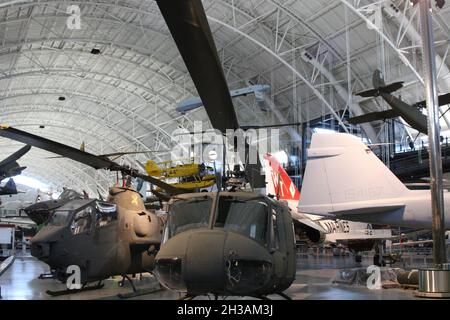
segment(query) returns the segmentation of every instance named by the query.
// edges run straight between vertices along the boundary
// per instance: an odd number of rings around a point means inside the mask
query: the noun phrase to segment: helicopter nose
[[[156,272],[161,283],[170,289],[183,292],[189,291],[192,292],[192,283],[194,283],[197,290],[201,288],[216,288],[220,291],[223,287],[223,252],[225,237],[223,232],[218,233],[211,230],[203,230],[205,231],[187,232],[178,235],[171,239],[162,246],[156,258],[155,264]]]
[[[225,293],[233,293],[240,294],[252,290],[257,290],[266,286],[271,276],[272,266],[270,253],[259,243],[237,234],[216,230],[186,231],[174,237],[163,245],[156,258],[155,265],[156,273],[162,285],[170,289],[195,295],[210,293],[220,294]]]
[[[46,243],[32,243],[31,246],[31,255],[39,259],[45,258],[50,256],[50,244]]]

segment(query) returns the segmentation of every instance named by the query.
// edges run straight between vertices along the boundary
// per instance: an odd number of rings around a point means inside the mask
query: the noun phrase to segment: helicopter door
[[[283,220],[281,214],[280,215],[281,208],[272,205],[271,211],[270,228],[271,239],[270,243],[270,247],[272,254],[275,274],[277,278],[282,278],[286,275],[288,264],[287,265],[286,239],[284,229]]]

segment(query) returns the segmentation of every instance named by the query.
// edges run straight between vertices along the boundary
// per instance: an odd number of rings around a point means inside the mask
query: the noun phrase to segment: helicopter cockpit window
[[[267,225],[268,209],[267,204],[263,202],[250,200],[251,201],[240,200],[233,197],[220,197],[216,219],[214,227],[218,228],[222,228],[226,230],[235,232],[254,239],[259,242],[266,244],[267,242]]]
[[[172,237],[179,233],[192,229],[206,227],[209,225],[209,218],[212,201],[211,197],[203,197],[187,200],[181,200],[172,204],[169,209],[169,222],[168,226],[169,232],[169,237]]]
[[[92,207],[88,207],[76,213],[71,226],[71,230],[74,235],[80,234],[84,232],[88,231],[91,229],[93,208]]]
[[[59,199],[67,199],[71,200],[76,199],[80,197],[78,193],[75,191],[70,189],[66,189],[60,194]]]
[[[107,225],[116,220],[117,220],[117,206],[114,204],[107,203],[97,202],[96,207],[96,228],[101,228]]]
[[[53,226],[64,226],[68,224],[69,216],[69,211],[63,210],[57,210],[52,216],[49,221],[48,224],[48,225]]]

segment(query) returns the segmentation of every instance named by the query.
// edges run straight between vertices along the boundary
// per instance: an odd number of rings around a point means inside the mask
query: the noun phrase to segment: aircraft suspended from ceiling
[[[27,153],[30,151],[31,147],[30,145],[27,145],[16,152],[7,158],[0,162],[0,183],[3,179],[13,177],[21,174],[23,170],[27,169],[26,168],[21,166],[16,162]]]
[[[13,177],[21,174],[26,168],[19,165],[17,161],[27,153],[30,151],[31,147],[29,144],[16,152],[7,158],[0,162],[0,182],[5,179]],[[14,195],[19,193],[16,187],[16,185],[12,178],[2,188],[0,185],[0,195]]]
[[[373,81],[374,89],[373,89],[355,94],[362,97],[376,97],[380,96],[390,105],[392,109],[379,112],[374,112],[351,118],[347,121],[353,125],[380,120],[384,121],[391,118],[401,117],[414,129],[426,135],[428,134],[427,117],[420,110],[427,107],[426,101],[421,101],[411,105],[391,94],[403,87],[403,82],[398,82],[387,85],[385,83],[380,70],[375,70],[373,77]],[[450,104],[450,94],[446,94],[439,96],[439,105],[442,106]]]

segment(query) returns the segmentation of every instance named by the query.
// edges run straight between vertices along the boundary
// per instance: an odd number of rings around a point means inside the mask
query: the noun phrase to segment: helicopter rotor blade
[[[228,129],[239,130],[239,125],[230,93],[210,27],[201,0],[157,0],[158,6],[172,35],[200,96],[213,128],[225,134]],[[265,187],[265,178],[261,173],[261,163],[258,156],[257,163],[246,166],[247,179],[254,188],[260,188]],[[250,149],[255,147],[245,146]]]
[[[159,187],[170,194],[179,194],[186,192],[158,179],[141,174],[137,170],[124,166],[122,166],[113,161],[89,153],[39,136],[17,129],[6,126],[0,126],[0,136],[1,136],[33,146],[62,156],[68,158],[96,169],[105,169],[107,170],[121,172],[133,177],[138,177]]]
[[[212,34],[201,0],[157,0],[157,3],[171,33],[200,96],[204,105],[213,127],[225,133],[227,129],[238,129],[238,123],[231,97]]]

